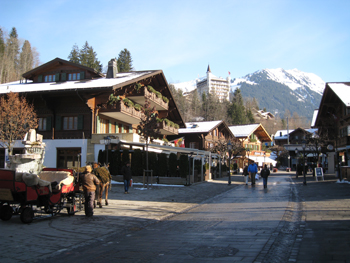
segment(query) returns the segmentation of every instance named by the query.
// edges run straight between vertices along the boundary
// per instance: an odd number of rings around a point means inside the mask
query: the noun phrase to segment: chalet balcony
[[[100,109],[99,110],[99,114],[108,117],[125,122],[125,123],[134,124],[139,124],[141,119],[142,113],[141,111],[136,110],[133,106],[129,106],[125,105],[123,101],[119,100],[121,101],[115,102],[117,103],[111,104],[103,103]]]
[[[164,121],[160,122],[157,123],[157,128],[158,128],[161,134],[166,135],[178,135],[178,128],[172,127]]]
[[[140,91],[135,90],[129,95],[127,95],[127,98],[133,101],[138,104],[143,106],[145,103],[146,98],[148,98],[152,107],[156,107],[154,108],[158,111],[163,110],[168,110],[168,102],[165,102],[162,97],[158,97],[157,94],[148,90],[147,87],[141,87]]]

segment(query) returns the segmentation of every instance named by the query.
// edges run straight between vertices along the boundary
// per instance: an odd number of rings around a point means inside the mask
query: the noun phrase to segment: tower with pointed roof
[[[213,75],[211,71],[210,65],[208,63],[208,66],[206,74],[206,78],[201,80],[198,80],[196,84],[198,94],[201,98],[203,93],[207,94],[209,93],[214,94],[218,97],[221,102],[225,100],[229,100],[230,82],[231,82],[230,77],[227,77],[226,79]]]

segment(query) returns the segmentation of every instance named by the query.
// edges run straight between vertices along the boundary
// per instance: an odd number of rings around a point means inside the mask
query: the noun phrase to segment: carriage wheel
[[[2,205],[0,211],[0,216],[1,220],[6,221],[10,220],[12,216],[13,212],[13,210],[11,206],[9,205]]]
[[[34,216],[34,212],[32,208],[31,207],[27,207],[25,208],[24,208],[20,216],[20,218],[23,223],[31,223],[33,220]]]

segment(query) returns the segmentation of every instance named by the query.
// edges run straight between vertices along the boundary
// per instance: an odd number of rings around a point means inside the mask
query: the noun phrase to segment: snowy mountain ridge
[[[251,77],[261,73],[267,76],[267,78],[273,81],[283,84],[287,86],[294,91],[298,89],[305,89],[306,86],[311,90],[321,95],[322,95],[325,87],[325,83],[320,77],[313,73],[309,73],[303,72],[297,69],[285,70],[281,68],[275,69],[265,69],[249,74],[242,78],[235,79],[231,88],[231,91],[234,91],[237,87],[239,88],[241,83],[244,82],[251,85],[256,85],[260,84],[251,80]]]

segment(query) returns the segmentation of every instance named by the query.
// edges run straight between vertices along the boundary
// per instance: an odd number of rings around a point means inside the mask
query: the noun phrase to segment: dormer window
[[[44,79],[45,82],[55,82],[55,75],[46,75]]]
[[[69,81],[74,80],[80,80],[80,73],[69,73],[68,75],[68,79]]]

